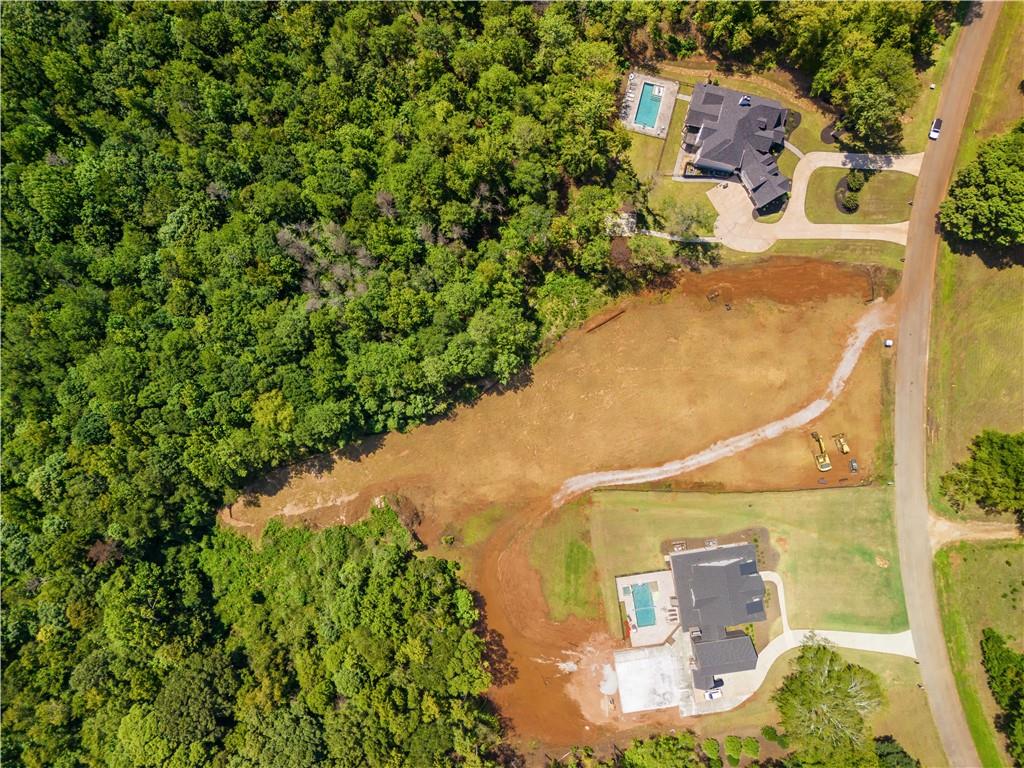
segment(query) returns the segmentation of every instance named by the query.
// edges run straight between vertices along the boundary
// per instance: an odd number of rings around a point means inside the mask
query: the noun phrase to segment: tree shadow
[[[512,661],[504,642],[504,638],[502,634],[488,625],[487,620],[487,601],[481,593],[474,590],[473,594],[475,606],[479,612],[480,616],[476,629],[484,641],[484,656],[489,666],[492,682],[495,687],[503,687],[509,685],[518,679],[518,671]]]
[[[936,231],[944,237],[951,250],[955,255],[967,258],[976,258],[989,269],[1000,271],[1011,268],[1024,266],[1024,248],[1011,246],[1004,248],[979,244],[975,242],[966,241],[955,237],[943,229],[937,215],[935,221]]]

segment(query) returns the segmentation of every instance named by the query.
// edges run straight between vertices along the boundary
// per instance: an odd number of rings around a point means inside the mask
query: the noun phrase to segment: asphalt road
[[[980,764],[954,681],[941,624],[934,586],[932,555],[928,533],[928,504],[926,486],[926,416],[927,370],[934,272],[939,240],[935,218],[939,204],[945,196],[978,75],[1001,8],[1001,3],[976,3],[977,16],[963,28],[940,98],[937,116],[944,120],[940,140],[929,143],[914,197],[901,290],[901,312],[897,343],[895,425],[895,468],[896,512],[902,581],[910,625],[933,718],[952,768],[974,768]]]

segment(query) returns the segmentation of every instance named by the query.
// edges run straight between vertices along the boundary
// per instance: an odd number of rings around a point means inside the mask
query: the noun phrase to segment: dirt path
[[[937,515],[933,512],[929,512],[928,527],[928,535],[933,553],[950,543],[961,541],[985,541],[1017,538],[1022,534],[1016,523],[1001,521],[954,520]]]

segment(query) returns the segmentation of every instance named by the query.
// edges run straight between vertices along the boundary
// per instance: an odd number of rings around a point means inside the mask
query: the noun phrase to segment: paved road
[[[933,580],[932,553],[929,539],[925,465],[927,365],[934,271],[938,242],[935,214],[948,186],[962,130],[980,68],[1000,10],[1000,4],[975,4],[981,16],[963,28],[939,102],[938,114],[944,121],[941,138],[928,147],[914,198],[901,291],[902,311],[897,345],[895,427],[896,512],[902,580],[911,629],[932,714],[950,764],[956,768],[971,768],[980,764],[956,689],[940,621]]]

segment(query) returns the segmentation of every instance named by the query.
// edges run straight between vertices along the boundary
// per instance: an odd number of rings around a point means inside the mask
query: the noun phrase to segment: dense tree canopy
[[[1018,766],[1024,765],[1024,654],[1017,652],[1008,646],[1004,637],[994,630],[985,628],[981,639],[982,659],[986,671],[990,689],[994,698],[1002,711],[1002,716],[997,719],[997,725],[1007,738],[1007,749],[1010,755]]]
[[[727,57],[750,61],[763,69],[785,63],[804,71],[811,79],[810,94],[827,98],[844,114],[842,125],[871,146],[897,146],[902,139],[901,117],[913,101],[919,89],[915,67],[930,60],[933,48],[939,39],[935,21],[950,11],[941,4],[910,1],[880,3],[865,1],[833,3],[804,0],[782,3],[761,0],[753,2],[705,2],[698,3],[694,18],[707,46]]]
[[[1008,134],[995,137],[983,143],[978,152],[977,158],[960,171],[950,189],[949,196],[940,206],[940,219],[943,227],[954,236],[963,240],[998,248],[1019,248],[1024,245],[1024,121],[1020,121]]]
[[[941,490],[956,510],[961,510],[971,503],[988,512],[1016,514],[1019,522],[1024,526],[1024,433],[1008,434],[992,430],[985,430],[973,439],[970,448],[970,456],[966,461],[958,463],[941,478]]]

